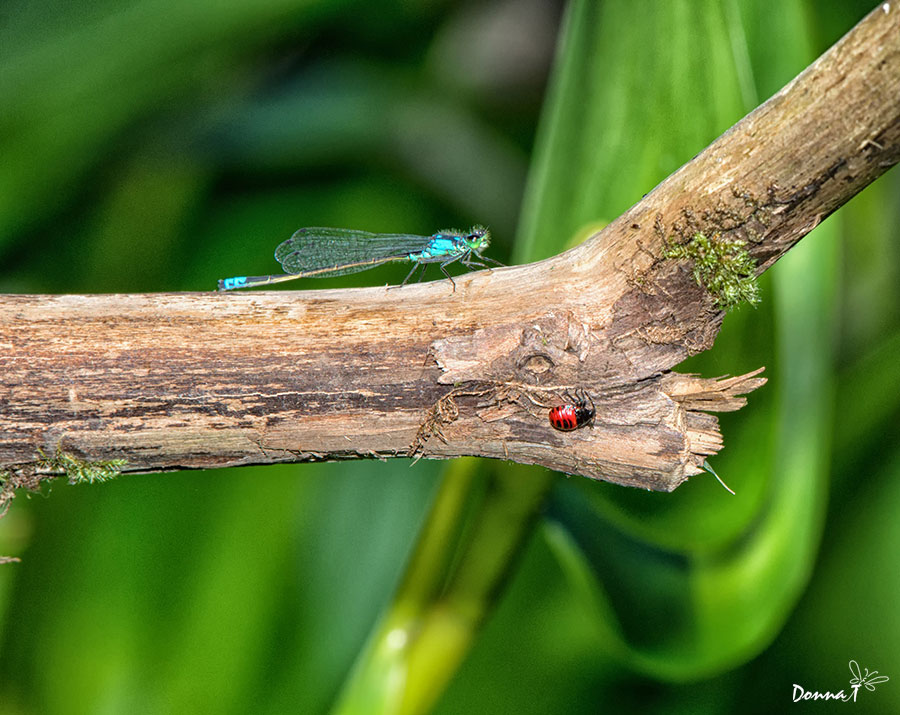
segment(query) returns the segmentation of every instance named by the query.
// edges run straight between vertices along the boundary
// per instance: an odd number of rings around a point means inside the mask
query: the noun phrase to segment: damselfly
[[[423,275],[428,263],[438,263],[443,273],[451,281],[455,292],[455,283],[446,269],[447,265],[457,261],[470,268],[476,266],[487,267],[483,261],[503,265],[481,254],[489,246],[490,234],[486,228],[477,225],[468,232],[449,230],[426,236],[406,234],[378,234],[348,229],[312,227],[300,229],[276,248],[275,257],[285,270],[285,275],[253,276],[239,276],[218,281],[218,290],[224,291],[247,287],[264,285],[307,277],[331,277],[362,271],[385,263],[396,262],[413,263],[412,268],[401,285],[405,285],[420,265]]]

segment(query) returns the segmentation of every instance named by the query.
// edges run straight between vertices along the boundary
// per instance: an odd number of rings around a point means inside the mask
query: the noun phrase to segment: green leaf
[[[615,651],[624,663],[652,677],[671,680],[695,679],[731,668],[758,653],[775,637],[793,607],[811,572],[822,525],[832,410],[832,339],[830,328],[836,309],[837,224],[832,218],[773,268],[774,296],[772,310],[728,319],[715,349],[680,370],[737,373],[769,362],[769,386],[750,397],[750,406],[723,421],[726,446],[715,467],[739,494],[734,499],[709,479],[695,478],[672,495],[629,493],[577,483],[561,485],[556,494],[554,514],[571,535],[563,565],[600,619],[615,616],[598,648]],[[770,23],[788,23],[787,33],[794,38],[793,56],[784,56],[776,70],[785,82],[813,57],[796,57],[809,31],[795,3],[780,4],[777,14],[763,3],[743,3],[739,14],[734,4],[693,6],[704,21],[671,24],[671,39],[645,38],[662,64],[646,76],[663,75],[666,66],[695,68],[659,92],[679,93],[679,104],[689,107],[696,96],[732,97],[732,111],[737,116],[741,96],[747,97],[747,70],[756,66],[742,54],[746,45],[739,41],[743,26],[768,27]],[[671,112],[668,143],[690,134],[685,116]],[[701,59],[709,53],[736,58],[713,69]],[[763,69],[756,93],[764,95],[776,83]],[[753,322],[775,327],[774,355],[770,352],[771,338]],[[585,592],[585,572],[594,574],[595,584]],[[723,121],[702,143],[728,127]],[[681,48],[686,57],[670,57],[675,48]],[[640,150],[647,151],[646,138],[639,137]],[[642,61],[630,55],[626,67]],[[663,156],[666,145],[652,144]],[[689,150],[694,154],[702,147],[695,142]],[[563,171],[578,171],[570,162]]]

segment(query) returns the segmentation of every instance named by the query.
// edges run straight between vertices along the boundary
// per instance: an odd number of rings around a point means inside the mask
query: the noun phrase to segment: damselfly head
[[[490,240],[490,231],[484,226],[477,225],[472,227],[468,234],[463,238],[471,249],[476,251],[480,251],[489,246]]]

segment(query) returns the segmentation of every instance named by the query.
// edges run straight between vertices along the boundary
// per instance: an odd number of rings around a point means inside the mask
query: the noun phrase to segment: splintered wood
[[[819,222],[900,160],[900,7],[887,13],[880,6],[809,68],[599,233],[571,250],[535,264],[473,272],[456,278],[454,291],[446,280],[394,289],[129,295],[0,295],[0,475],[5,485],[31,482],[43,454],[61,454],[86,464],[127,460],[122,471],[152,471],[270,463],[416,455],[439,458],[473,455],[514,461],[647,489],[673,490],[723,446],[714,412],[739,410],[747,394],[765,383],[758,370],[740,377],[708,379],[670,372],[681,360],[711,347],[723,319],[716,297],[696,282],[688,248],[667,259],[667,246],[687,246],[701,235],[744,247],[761,274]],[[597,408],[593,422],[567,433],[553,429],[546,412],[580,389]]]

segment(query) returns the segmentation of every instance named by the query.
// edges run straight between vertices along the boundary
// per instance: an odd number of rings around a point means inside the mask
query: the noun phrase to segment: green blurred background
[[[740,412],[720,417],[727,447],[713,464],[738,495],[732,498],[709,477],[696,477],[672,495],[639,492],[501,463],[405,461],[255,468],[126,477],[96,487],[56,485],[41,496],[21,494],[0,524],[0,553],[21,556],[24,562],[0,567],[0,713],[228,713],[415,712],[433,706],[439,713],[769,712],[789,706],[794,682],[814,691],[848,689],[850,658],[895,680],[858,694],[865,712],[900,712],[900,571],[896,564],[900,545],[900,281],[897,274],[900,180],[894,170],[829,219],[762,278],[762,306],[730,313],[714,349],[678,369],[712,376],[767,367],[768,382]],[[423,233],[484,222],[496,236],[491,256],[519,263],[553,255],[620,213],[799,72],[875,5],[857,0],[752,0],[427,2],[98,0],[66,3],[6,0],[0,15],[0,292],[56,293],[212,290],[218,277],[276,272],[272,249],[301,225],[329,225]],[[446,655],[437,630],[423,669],[381,654],[400,595],[418,589],[423,598],[405,602],[407,622],[420,624],[462,592],[474,614],[455,654]],[[406,565],[438,523],[454,534],[426,577],[441,587],[430,592]],[[315,287],[362,285],[402,279],[403,267],[315,283]],[[413,703],[396,698],[407,689],[426,693]]]

